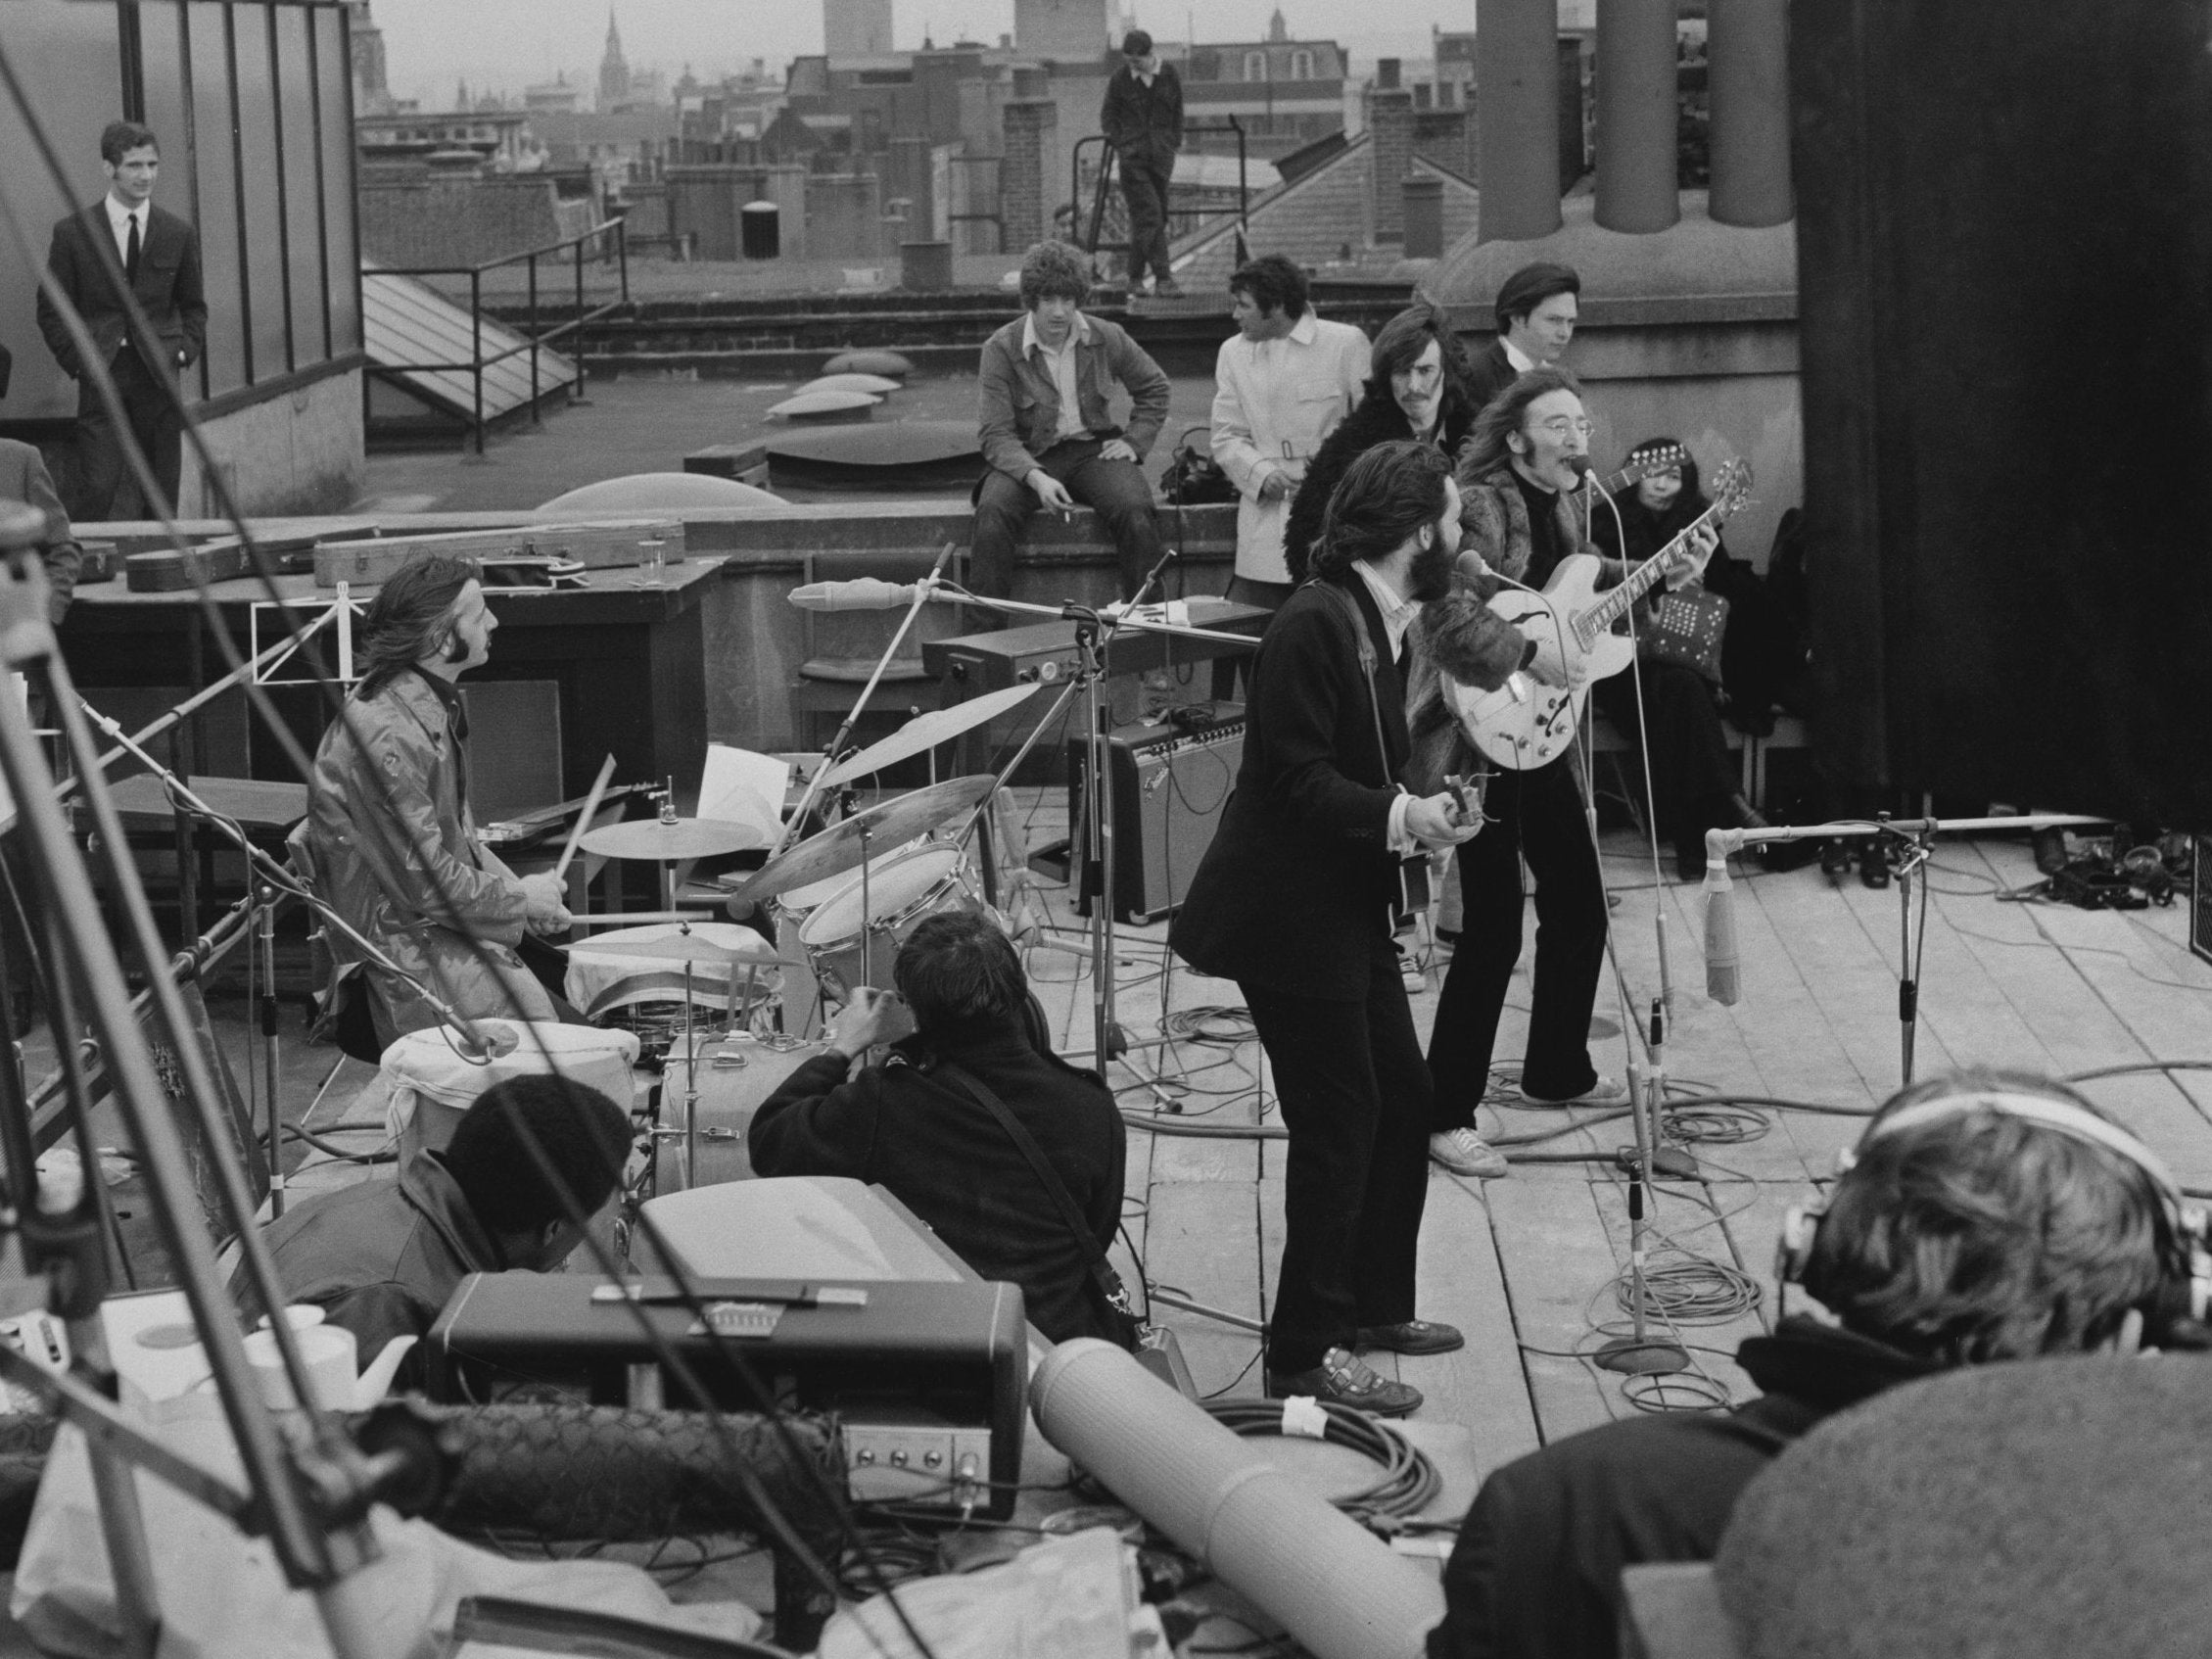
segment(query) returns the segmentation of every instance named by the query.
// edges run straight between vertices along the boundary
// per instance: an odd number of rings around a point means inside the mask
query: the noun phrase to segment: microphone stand
[[[1109,617],[1093,608],[1069,603],[1055,607],[957,593],[958,600],[1009,615],[1031,615],[1074,622],[1078,664],[1076,675],[1005,770],[997,775],[962,835],[980,826],[998,791],[1076,690],[1083,690],[1087,723],[1085,779],[1081,809],[1085,818],[1086,850],[1077,885],[1079,896],[1096,896],[1092,950],[1093,973],[1094,1054],[1101,1067],[1126,1053],[1130,1045],[1114,1015],[1114,861],[1113,807],[1108,742],[1099,691],[1112,637],[1124,626],[1138,631],[1256,646],[1249,637],[1131,618],[1127,612],[1143,601],[1177,553],[1170,547],[1148,573],[1124,611]]]
[[[1898,1003],[1901,1050],[1901,1087],[1912,1082],[1919,1000],[1920,971],[1928,897],[1924,878],[1920,884],[1920,932],[1916,940],[1910,920],[1913,877],[1932,855],[1934,835],[1944,832],[1973,832],[2098,826],[2113,823],[2109,818],[2062,814],[1953,819],[1894,819],[1885,814],[1874,821],[1839,821],[1805,827],[1711,830],[1706,834],[1710,890],[1725,891],[1725,860],[1731,852],[1750,846],[1802,839],[1863,836],[1871,830],[1904,851],[1895,866],[1901,904],[1901,955]],[[1722,883],[1715,888],[1710,872],[1718,865]]]
[[[74,1358],[68,1372],[51,1372],[0,1343],[0,1377],[38,1393],[83,1432],[128,1655],[152,1657],[162,1621],[134,1469],[144,1469],[250,1534],[265,1536],[290,1584],[313,1591],[334,1654],[349,1659],[378,1651],[375,1588],[358,1571],[379,1557],[368,1510],[401,1484],[439,1477],[416,1453],[363,1450],[316,1401],[296,1333],[282,1316],[270,1325],[284,1375],[302,1410],[297,1429],[286,1431],[262,1398],[209,1233],[200,1225],[193,1171],[86,867],[55,796],[54,777],[20,700],[0,695],[0,769],[17,804],[19,837],[47,906],[54,1019],[66,1069],[76,1063],[69,1033],[89,1022],[112,1073],[115,1099],[148,1180],[155,1215],[205,1348],[243,1476],[214,1475],[180,1457],[118,1405],[100,1311],[110,1286],[95,1195],[98,1162],[85,1155],[79,1180],[39,1177],[33,1167],[30,1115],[12,1067],[0,1066],[0,1162],[5,1166],[5,1221],[22,1249],[2,1283],[12,1308],[47,1308],[64,1320]],[[91,848],[175,1053],[183,1106],[212,1145],[229,1129],[128,853],[118,813],[47,617],[47,581],[29,550],[41,533],[41,514],[0,503],[0,666],[42,680],[92,818]],[[236,1234],[246,1279],[264,1305],[280,1312],[287,1296],[255,1220],[256,1203],[236,1160],[209,1160],[223,1222]],[[82,1088],[72,1080],[81,1142],[85,1142]]]
[[[799,803],[780,828],[766,856],[771,862],[782,852],[805,820],[821,792],[823,780],[842,750],[876,688],[926,602],[934,597],[946,565],[956,549],[956,544],[946,543],[928,576],[918,583],[916,594],[851,708],[824,751],[824,759],[811,776]]]

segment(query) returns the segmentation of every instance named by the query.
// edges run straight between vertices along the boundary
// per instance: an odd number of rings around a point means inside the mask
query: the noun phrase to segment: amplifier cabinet
[[[426,1391],[434,1401],[480,1404],[524,1384],[548,1386],[593,1403],[682,1407],[689,1403],[675,1380],[661,1377],[654,1351],[637,1329],[640,1311],[695,1371],[723,1408],[755,1410],[758,1402],[723,1357],[722,1342],[740,1352],[779,1404],[835,1413],[857,1429],[847,1439],[863,1496],[909,1495],[927,1503],[962,1484],[978,1513],[1001,1519],[1011,1512],[1020,1468],[1029,1353],[1019,1287],[988,1282],[852,1281],[841,1284],[698,1277],[692,1285],[712,1312],[734,1320],[717,1343],[664,1279],[624,1280],[635,1307],[588,1274],[513,1272],[469,1275],[455,1291],[425,1342]]]
[[[2196,834],[2191,837],[2192,888],[2189,903],[2189,942],[2191,950],[2204,961],[2212,964],[2212,834]]]
[[[1241,764],[1245,726],[1241,703],[1198,705],[1200,723],[1189,731],[1154,725],[1131,725],[1110,732],[1107,738],[1114,826],[1115,910],[1117,920],[1143,925],[1178,908],[1213,836]],[[1069,778],[1070,870],[1078,876],[1079,913],[1089,916],[1091,895],[1102,885],[1097,871],[1084,872],[1087,827],[1083,804],[1089,746],[1077,737],[1068,743]]]

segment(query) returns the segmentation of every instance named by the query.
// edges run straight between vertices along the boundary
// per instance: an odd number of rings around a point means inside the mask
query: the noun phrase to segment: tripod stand
[[[22,1244],[24,1276],[0,1282],[0,1298],[16,1312],[43,1306],[65,1320],[74,1357],[70,1373],[50,1373],[0,1345],[0,1376],[52,1398],[62,1414],[84,1430],[129,1654],[151,1659],[161,1631],[151,1555],[131,1471],[142,1468],[270,1542],[291,1584],[311,1590],[339,1659],[369,1653],[380,1609],[365,1601],[356,1573],[379,1553],[366,1520],[371,1502],[419,1474],[420,1458],[399,1448],[366,1453],[311,1402],[296,1435],[285,1434],[261,1399],[209,1237],[190,1221],[197,1209],[192,1175],[83,862],[57,801],[55,782],[20,700],[0,695],[0,770],[15,802],[24,849],[44,900],[57,1054],[67,1076],[85,1180],[38,1178],[27,1105],[13,1067],[0,1066],[0,1150],[5,1154],[8,1208]],[[72,1035],[87,1018],[113,1075],[115,1100],[143,1163],[163,1240],[177,1267],[248,1481],[244,1492],[170,1451],[113,1404],[115,1382],[99,1313],[109,1284],[97,1206],[84,1182],[98,1179],[82,1063]],[[44,515],[18,503],[0,503],[0,666],[42,680],[92,818],[94,853],[173,1047],[200,1133],[218,1144],[228,1131],[126,848],[119,818],[47,618],[47,581],[31,550],[44,532]],[[287,1299],[254,1222],[255,1202],[235,1161],[216,1158],[213,1170],[226,1223],[238,1237],[245,1271],[265,1307],[281,1308]],[[306,1368],[289,1322],[277,1318],[271,1329],[294,1398],[312,1402]]]

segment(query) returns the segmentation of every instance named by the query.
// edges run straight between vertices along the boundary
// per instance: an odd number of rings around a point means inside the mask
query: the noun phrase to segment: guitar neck
[[[1585,647],[1601,633],[1608,629],[1665,578],[1668,558],[1701,528],[1722,522],[1729,510],[1725,502],[1717,502],[1696,518],[1655,555],[1630,571],[1620,585],[1608,592],[1604,597],[1577,617],[1575,627]]]

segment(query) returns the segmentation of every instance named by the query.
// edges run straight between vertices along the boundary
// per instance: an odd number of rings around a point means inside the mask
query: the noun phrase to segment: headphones
[[[2135,1136],[2092,1112],[2060,1099],[2015,1092],[1979,1090],[1918,1101],[1871,1123],[1857,1147],[1838,1154],[1838,1176],[1847,1175],[1858,1161],[1859,1151],[1873,1141],[1905,1130],[1982,1110],[2047,1128],[2082,1143],[2111,1151],[2143,1172],[2154,1187],[2175,1246],[2187,1255],[2187,1281],[2169,1280],[2155,1296],[2147,1323],[2157,1326],[2183,1316],[2202,1323],[2212,1303],[2212,1226],[2202,1206],[2188,1201],[2164,1161]],[[1783,1284],[1802,1284],[1829,1200],[1817,1194],[1791,1206],[1783,1220],[1777,1254],[1777,1277]]]

